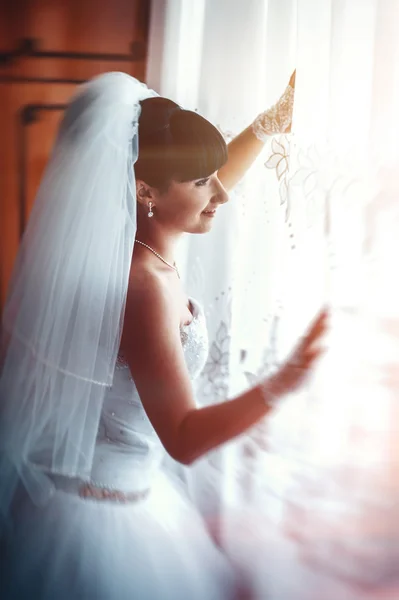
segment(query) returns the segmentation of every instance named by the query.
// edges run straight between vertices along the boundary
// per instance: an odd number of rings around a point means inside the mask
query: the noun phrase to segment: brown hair
[[[152,97],[141,102],[141,114],[139,120],[139,158],[135,165],[135,174],[137,179],[141,179],[150,185],[162,191],[166,190],[173,179],[181,182],[204,178],[216,171],[227,161],[227,147],[224,139],[219,131],[207,120],[195,112],[182,109],[179,105],[168,99],[160,97]]]

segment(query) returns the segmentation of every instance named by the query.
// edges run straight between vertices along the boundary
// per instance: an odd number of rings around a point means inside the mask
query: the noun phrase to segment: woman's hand
[[[255,120],[252,126],[254,134],[260,141],[265,141],[268,136],[284,133],[290,133],[291,129],[293,112],[295,85],[296,71],[295,69],[284,92],[276,104],[259,115]]]
[[[279,369],[276,373],[266,379],[261,385],[262,390],[266,404],[274,406],[279,399],[283,396],[293,392],[300,388],[309,376],[316,362],[320,357],[324,351],[321,345],[321,342],[327,330],[329,314],[327,310],[323,310],[297,345],[291,355]]]
[[[228,145],[228,159],[225,165],[221,167],[218,172],[218,176],[226,190],[231,190],[242,178],[251,166],[262,150],[266,141],[274,134],[289,133],[291,129],[296,71],[294,71],[291,77],[288,85],[283,95],[275,106],[258,116],[253,123],[231,141]]]

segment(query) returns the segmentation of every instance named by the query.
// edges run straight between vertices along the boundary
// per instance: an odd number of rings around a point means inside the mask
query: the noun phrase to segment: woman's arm
[[[174,459],[184,464],[189,464],[213,449],[243,433],[268,413],[277,399],[297,388],[321,351],[313,346],[325,330],[325,317],[320,317],[289,362],[264,383],[242,394],[236,398],[219,404],[203,408],[196,407],[191,384],[186,367],[179,329],[179,316],[169,291],[162,282],[150,276],[147,281],[138,285],[137,290],[129,289],[122,341],[122,348],[145,410],[164,447]]]
[[[218,171],[218,177],[226,190],[229,191],[240,181],[251,166],[262,150],[267,140],[259,140],[254,133],[252,124],[242,132],[235,137],[228,145],[228,160],[224,166]]]
[[[218,176],[226,190],[231,190],[242,178],[258,156],[262,150],[268,138],[272,135],[279,133],[289,133],[291,129],[293,98],[295,86],[295,77],[296,73],[295,70],[291,77],[287,88],[277,104],[257,117],[255,121],[228,144],[228,162],[218,171]]]

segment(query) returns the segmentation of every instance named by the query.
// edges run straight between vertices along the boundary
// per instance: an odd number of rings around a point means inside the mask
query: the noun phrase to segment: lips
[[[212,209],[214,210],[203,211],[203,214],[205,214],[209,216],[211,216],[215,214],[216,213],[216,209]]]

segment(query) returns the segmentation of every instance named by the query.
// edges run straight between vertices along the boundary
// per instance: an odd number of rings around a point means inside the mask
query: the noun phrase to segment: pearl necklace
[[[145,247],[155,254],[158,258],[168,266],[176,271],[177,274],[180,280],[180,275],[178,270],[175,264],[173,265],[167,261],[158,253],[152,248],[148,245],[136,239],[135,238],[135,243],[137,243]]]

